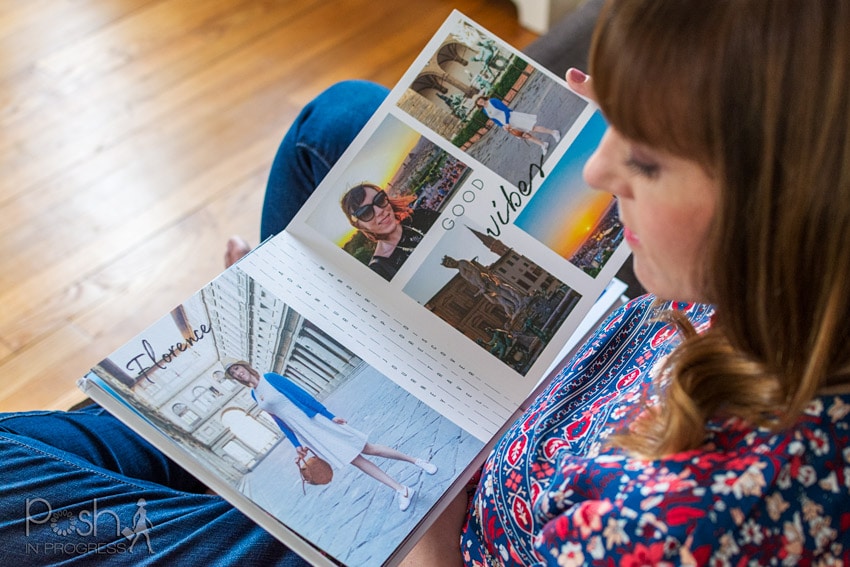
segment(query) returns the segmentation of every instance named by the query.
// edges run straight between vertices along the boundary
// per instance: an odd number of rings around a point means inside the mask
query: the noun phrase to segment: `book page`
[[[142,433],[157,446],[246,513],[255,511],[253,518],[291,547],[298,536],[338,561],[350,565],[381,565],[394,555],[454,484],[461,482],[465,472],[481,455],[485,443],[392,381],[298,311],[240,271],[229,270],[96,366],[84,385],[88,394]],[[331,463],[334,477],[328,485],[306,485],[298,472],[296,446],[288,440],[283,426],[292,431],[300,443]],[[396,492],[359,467],[356,458],[376,464],[382,473],[411,490],[415,501],[401,511]],[[269,389],[283,380],[315,413],[311,419],[300,409],[265,405],[287,403],[289,391]],[[258,370],[264,384],[251,388],[227,372],[234,364]],[[121,401],[121,405],[100,394],[104,392]],[[421,458],[426,467],[411,462]]]
[[[484,452],[556,364],[585,319],[628,254],[612,197],[590,190],[581,179],[581,169],[606,127],[592,103],[456,12],[445,23],[286,230],[266,242],[92,369],[81,385],[89,394],[293,549],[315,561],[381,566],[402,556],[445,503],[445,495],[456,493],[484,458]],[[334,477],[327,485],[312,485],[303,481],[296,462],[300,445],[330,463]],[[390,246],[381,235],[403,225],[402,238]],[[359,184],[360,191],[343,211],[344,195]],[[392,480],[368,473],[364,459]]]
[[[607,126],[595,106],[570,90],[564,82],[456,13],[445,23],[287,229],[239,264],[239,268],[335,331],[339,339],[403,387],[485,441],[494,435],[541,379],[629,253],[612,195],[588,189],[580,174]],[[409,201],[404,251],[395,250],[395,264],[391,270],[367,222],[354,221],[341,207],[342,199],[364,183],[384,191],[390,198]],[[395,209],[373,205],[376,192],[369,188],[355,204],[372,213],[377,231]],[[512,131],[497,125],[506,119],[505,106]]]

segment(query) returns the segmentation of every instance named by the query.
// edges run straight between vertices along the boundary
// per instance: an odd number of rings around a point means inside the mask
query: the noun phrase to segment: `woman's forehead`
[[[364,186],[363,189],[363,196],[362,200],[370,199],[371,197],[377,193],[377,192],[373,187],[369,186]]]

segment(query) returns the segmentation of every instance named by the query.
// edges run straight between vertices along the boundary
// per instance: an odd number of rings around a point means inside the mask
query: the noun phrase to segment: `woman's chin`
[[[634,272],[637,280],[648,293],[653,295],[658,299],[664,301],[672,301],[690,303],[705,303],[706,301],[702,294],[694,286],[686,285],[676,285],[672,282],[667,281],[660,278],[655,278],[644,275],[642,276],[635,263]]]
[[[633,271],[636,278],[643,288],[649,293],[661,300],[673,300],[680,301],[682,300],[680,291],[663,278],[659,277],[657,273],[647,266],[633,255]]]

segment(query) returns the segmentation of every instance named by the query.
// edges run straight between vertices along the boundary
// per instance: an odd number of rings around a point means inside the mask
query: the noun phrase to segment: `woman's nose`
[[[598,147],[587,161],[583,169],[583,176],[588,185],[594,189],[608,192],[616,196],[624,196],[628,191],[628,182],[622,174],[623,161],[622,150],[615,135],[609,127],[603,136]]]

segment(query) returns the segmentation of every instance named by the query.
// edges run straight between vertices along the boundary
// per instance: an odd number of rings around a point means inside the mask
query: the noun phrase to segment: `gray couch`
[[[527,46],[524,52],[536,61],[559,76],[563,76],[569,67],[577,67],[586,71],[589,48],[594,25],[603,2],[599,0],[585,0],[573,11],[553,25],[548,32]]]

